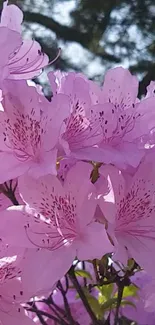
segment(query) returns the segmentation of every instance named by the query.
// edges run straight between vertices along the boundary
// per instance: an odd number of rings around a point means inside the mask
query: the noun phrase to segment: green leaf
[[[101,307],[97,299],[94,297],[90,295],[88,296],[87,297],[88,302],[91,307],[92,310],[98,319],[102,318],[103,314],[101,308]]]
[[[91,295],[87,288],[84,288],[82,289],[84,293],[91,308],[94,313],[98,319],[101,319],[103,315],[101,308],[101,307],[98,301],[95,297]]]
[[[121,306],[125,306],[128,305],[134,307],[136,310],[136,305],[132,302],[128,300],[122,300],[121,302]]]
[[[105,302],[104,303],[103,305],[102,303],[101,310],[104,312],[108,310],[116,307],[117,299],[118,298],[111,298]]]
[[[135,262],[133,258],[132,258],[128,259],[127,267],[129,271],[130,270],[134,267]]]
[[[112,295],[114,289],[114,285],[112,282],[111,284],[105,285],[102,286],[102,294],[105,296],[106,300],[110,299]]]
[[[123,293],[123,298],[130,297],[137,297],[138,295],[138,289],[139,291],[138,287],[134,286],[136,285],[131,284],[131,285],[125,287]]]
[[[78,276],[85,278],[88,278],[92,280],[92,277],[90,273],[84,270],[78,269],[75,270],[75,275]]]

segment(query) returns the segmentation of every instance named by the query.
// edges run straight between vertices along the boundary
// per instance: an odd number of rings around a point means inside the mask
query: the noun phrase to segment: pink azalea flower
[[[4,86],[5,86],[3,96],[3,110],[0,111],[0,120],[1,124],[0,133],[0,161],[1,165],[0,178],[0,183],[17,177],[28,171],[34,177],[38,177],[47,174],[52,173],[56,174],[56,166],[57,150],[56,146],[58,141],[60,131],[63,120],[68,116],[69,110],[69,104],[67,96],[59,94],[54,97],[51,103],[47,101],[45,97],[41,96],[38,93],[35,87],[28,86],[25,81],[12,81],[6,80]]]
[[[63,186],[56,176],[49,175],[37,180],[27,176],[19,178],[19,187],[23,200],[26,202],[26,206],[14,206],[1,213],[1,237],[4,241],[4,243],[26,248],[40,248],[40,250],[36,250],[36,254],[31,258],[32,262],[26,264],[24,268],[26,277],[33,279],[30,274],[36,270],[46,282],[46,285],[49,286],[49,281],[47,275],[49,273],[50,265],[53,269],[50,279],[50,287],[66,273],[76,256],[81,260],[100,258],[106,253],[113,251],[113,247],[108,239],[104,226],[93,220],[96,203],[94,196],[94,187],[89,180],[92,165],[80,162],[71,168],[67,175]],[[18,227],[18,236],[15,234]],[[42,286],[38,276],[39,285]],[[97,239],[101,237],[101,242]],[[6,226],[9,222],[9,228]],[[49,265],[48,271],[46,265]],[[40,266],[40,259],[42,262]]]
[[[49,73],[48,77],[50,81],[53,93],[62,93],[67,95],[70,99],[70,104],[71,108],[70,115],[67,119],[64,120],[64,128],[61,135],[60,142],[66,154],[67,155],[76,158],[80,159],[95,160],[96,151],[93,147],[102,141],[102,134],[100,126],[98,122],[94,119],[93,108],[93,102],[91,98],[90,91],[90,86],[89,81],[85,79],[79,74],[71,73],[65,74],[58,72],[56,73]]]
[[[109,188],[107,188],[107,193],[104,188],[103,191],[98,197],[100,206],[104,216],[108,221],[108,231],[117,249],[117,252],[114,258],[119,260],[124,264],[126,264],[128,258],[131,257],[135,259],[138,264],[150,273],[154,272],[154,268],[152,263],[152,259],[154,254],[155,236],[155,182],[154,184],[155,167],[154,162],[155,152],[147,153],[147,155],[140,165],[131,182],[127,183],[119,170],[112,166],[109,166],[109,172],[108,170],[108,166],[100,168],[100,173],[108,180]]]
[[[21,271],[16,256],[9,256],[0,259],[0,292],[1,290],[0,299],[0,321],[2,325],[8,325],[12,323],[18,325],[30,325],[34,324],[32,320],[27,317],[23,308],[20,304],[28,300],[30,296],[24,290],[20,279]]]
[[[114,160],[116,160],[116,164],[122,167],[123,165],[123,164],[137,167],[144,154],[144,149],[145,145],[141,146],[141,140],[144,136],[149,138],[151,130],[154,126],[154,109],[155,99],[152,97],[139,101],[137,100],[138,86],[138,81],[136,77],[132,76],[128,70],[118,67],[107,72],[102,90],[102,94],[100,97],[97,111],[100,116],[101,108],[103,113],[100,119],[104,137],[101,146],[101,152],[105,149],[107,153],[107,160],[109,150],[109,162],[115,163]],[[105,111],[107,108],[109,112],[109,116],[105,116]],[[112,153],[115,157],[112,161]],[[122,166],[121,165],[121,158],[122,160]]]
[[[80,159],[92,160],[107,163],[112,163],[122,168],[124,168],[129,165],[133,167],[137,167],[144,154],[145,143],[141,144],[141,139],[145,137],[145,142],[150,137],[150,133],[154,125],[154,120],[155,116],[154,110],[155,98],[151,97],[141,101],[137,100],[138,86],[138,80],[130,74],[128,70],[121,68],[111,69],[106,75],[102,90],[91,81],[88,80],[80,74],[71,73],[67,74],[62,74],[58,72],[54,74],[50,72],[49,77],[53,92],[56,93],[66,93],[70,98],[72,110],[70,116],[64,122],[64,130],[61,137],[61,143],[67,155]]]
[[[37,41],[29,40],[25,40],[22,42],[20,34],[21,34],[21,26],[23,18],[23,14],[21,10],[17,6],[13,5],[7,5],[9,1],[5,1],[3,7],[1,15],[0,31],[6,29],[10,30],[7,38],[5,47],[10,46],[9,44],[13,42],[12,35],[18,35],[20,42],[17,47],[14,42],[14,47],[11,52],[6,63],[8,70],[8,78],[13,79],[29,79],[40,74],[42,68],[48,64],[48,57],[42,51],[40,46]]]

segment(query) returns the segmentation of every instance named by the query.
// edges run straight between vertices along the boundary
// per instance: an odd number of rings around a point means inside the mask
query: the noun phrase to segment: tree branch
[[[24,13],[24,17],[25,21],[33,23],[37,23],[49,29],[55,33],[56,33],[57,37],[58,37],[64,41],[72,42],[76,42],[83,46],[84,48],[88,50],[93,54],[97,56],[98,56],[104,60],[109,60],[110,62],[114,62],[118,63],[120,62],[120,58],[106,52],[105,52],[104,48],[99,45],[98,43],[94,49],[92,46],[92,34],[88,33],[83,33],[79,31],[75,28],[62,25],[57,22],[51,17],[38,13],[25,11]]]
[[[86,42],[89,42],[88,36],[86,33],[82,33],[80,32],[76,29],[72,27],[67,27],[69,26],[62,25],[57,22],[51,17],[38,13],[25,11],[24,14],[24,19],[29,22],[36,23],[40,24],[56,33],[58,37],[60,37],[62,40],[67,41],[77,42],[84,46]]]

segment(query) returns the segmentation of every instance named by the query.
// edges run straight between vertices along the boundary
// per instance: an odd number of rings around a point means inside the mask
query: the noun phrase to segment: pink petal
[[[110,242],[107,235],[105,228],[102,224],[95,222],[94,222],[85,228],[85,232],[83,240],[79,241],[78,240],[75,244],[77,248],[77,255],[78,259],[83,260],[93,259],[96,258],[100,259],[104,254],[110,253],[114,251],[114,247]]]
[[[48,175],[38,179],[35,179],[27,175],[24,176],[19,178],[18,187],[19,185],[19,191],[21,195],[23,200],[31,207],[35,209],[38,213],[42,213],[45,217],[44,212],[49,209],[48,208],[50,209],[50,205],[53,205],[53,202],[54,198],[52,198],[51,193],[54,189],[54,194],[60,196],[64,196],[64,193],[63,188],[60,182],[57,178],[56,176]],[[47,208],[46,206],[47,203]]]
[[[155,110],[154,112],[155,98],[153,97],[149,97],[151,98],[144,99],[139,102],[141,103],[136,104],[135,109],[135,115],[136,117],[134,121],[134,126],[130,132],[125,134],[124,140],[131,142],[135,140],[135,139],[139,140],[139,145],[141,144],[140,139],[140,137],[147,135],[149,136],[149,132],[154,128]]]
[[[155,207],[154,203],[155,185],[154,181],[155,173],[154,155],[154,151],[150,152],[152,153],[148,153],[143,161],[140,165],[137,172],[134,176],[131,184],[126,195],[120,204],[116,217],[115,234],[118,239],[127,248],[129,253],[139,264],[145,268],[150,272],[152,263],[152,259],[151,257],[153,253],[155,241]]]
[[[31,294],[30,296],[29,291],[27,293],[27,288],[23,288],[23,284],[22,283],[19,279],[15,278],[13,279],[8,279],[5,284],[1,284],[1,298],[8,302],[13,303],[11,302],[18,303],[23,303],[31,298]],[[18,275],[21,276],[21,274]],[[11,268],[10,271],[11,273]]]
[[[90,163],[78,162],[72,167],[71,167],[66,176],[64,184],[64,189],[71,192],[74,197],[75,195],[75,197],[80,195],[82,200],[81,205],[85,199],[85,196],[90,192],[88,191],[92,192],[94,190],[94,186],[92,184],[90,179],[92,170],[93,170],[93,166]],[[82,183],[81,181],[82,179]]]
[[[126,246],[131,257],[135,259],[136,262],[150,274],[154,277],[154,260],[153,256],[154,256],[155,234],[155,224],[154,220],[145,220],[132,225],[131,224],[131,229],[132,229],[131,233],[125,233],[121,235],[121,232],[119,235],[118,240],[122,242],[122,246],[124,242],[125,247]],[[137,233],[137,228],[138,230],[139,233]]]
[[[3,183],[11,179],[13,179],[25,173],[29,169],[31,165],[31,161],[23,162],[17,159],[15,155],[12,153],[4,152],[0,152],[0,163],[1,167],[0,174],[0,183]]]
[[[138,166],[142,159],[145,153],[145,151],[137,147],[137,144],[128,142],[119,143],[121,144],[117,146],[118,153],[119,151],[122,158],[122,162],[124,161],[126,165],[132,166],[132,167],[136,168]]]
[[[76,198],[76,202],[78,218],[78,221],[81,227],[83,227],[89,223],[93,219],[96,207],[95,194],[94,196],[95,189],[94,185],[91,183],[90,178],[92,169],[92,165],[87,163],[81,162],[77,162],[69,171],[67,174],[64,184],[64,189],[72,194],[72,196]]]
[[[129,253],[125,246],[124,245],[123,239],[121,237],[117,239],[119,240],[116,244],[116,241],[114,242],[115,246],[116,251],[113,255],[112,257],[113,261],[121,262],[124,266],[127,266],[128,259],[132,257],[133,259],[133,256],[129,254]],[[114,241],[114,237],[112,237],[113,241]]]
[[[59,94],[54,96],[53,97],[51,103],[48,104],[48,115],[47,115],[47,111],[44,112],[45,120],[46,134],[45,132],[43,140],[44,142],[44,149],[48,150],[52,148],[56,145],[58,144],[59,137],[61,132],[62,125],[64,120],[69,116],[70,112],[70,106],[69,97],[63,94]],[[46,115],[47,116],[47,120],[46,117]],[[50,142],[49,140],[50,137]]]
[[[86,80],[85,80],[78,75],[79,74],[74,73],[70,72],[72,73],[68,73],[64,78],[63,84],[61,86],[61,92],[63,92],[65,94],[71,96],[72,106],[74,109],[78,101],[79,106],[85,107],[83,108],[87,110],[90,107],[91,103],[89,92],[89,82]]]
[[[98,188],[98,198],[100,207],[107,221],[114,223],[115,221],[116,214],[119,207],[120,202],[124,196],[125,192],[125,181],[120,170],[117,169],[117,168],[110,165],[106,165],[108,166],[101,166],[99,170],[99,173],[104,176],[99,180],[97,184]]]
[[[33,295],[39,295],[45,293],[51,292],[53,287],[57,281],[61,279],[66,273],[71,266],[73,261],[75,257],[75,251],[70,247],[65,246],[61,248],[51,252],[47,250],[33,250],[35,249],[28,250],[25,256],[25,261],[23,264],[22,279],[23,287],[29,291]]]
[[[28,214],[28,209],[24,206],[13,206],[11,207],[10,207],[6,210],[0,212],[1,218],[1,239],[2,237],[4,243],[7,244],[18,247],[28,248],[32,248],[37,247],[32,243],[28,237],[25,227],[29,222],[33,224],[34,223],[34,219],[33,215]],[[17,228],[18,230],[18,236],[17,233]],[[9,223],[9,228],[8,226]]]
[[[71,167],[74,166],[77,161],[76,159],[72,158],[63,158],[65,159],[61,159],[59,163],[58,174],[58,178],[63,184],[64,182],[64,181],[66,178],[66,176]]]
[[[28,172],[28,173],[31,177],[38,178],[43,176],[46,175],[50,174],[55,175],[57,174],[56,166],[57,154],[57,149],[54,149],[48,152],[43,152],[42,156],[37,159],[40,161],[36,162],[32,162],[31,166]]]
[[[19,32],[21,35],[21,26],[23,19],[23,14],[22,12],[17,6],[13,5],[7,5],[7,1],[3,3],[3,9],[1,15],[1,21],[0,26],[5,26],[12,30]]]
[[[8,325],[12,324],[21,325],[34,325],[35,323],[27,316],[26,315],[23,307],[19,305],[7,304],[5,302],[5,310],[4,307],[1,303],[2,307],[2,308],[0,311],[0,317],[2,324],[3,325]]]
[[[17,49],[18,49],[22,42],[22,40],[20,34],[7,28],[8,27],[1,27],[0,30],[0,37],[1,55],[1,59],[0,66],[2,67],[6,64],[8,64],[8,61],[11,54]]]
[[[131,108],[133,103],[135,103],[138,91],[138,79],[134,76],[132,76],[128,70],[121,67],[117,67],[108,71],[106,74],[104,81],[102,98],[103,102],[109,102],[109,101],[115,105],[121,105],[126,104],[125,109],[130,108]]]
[[[15,54],[9,61],[10,77],[10,79],[19,79],[17,80],[24,79],[30,79],[39,75],[43,67],[47,66],[49,60],[46,54],[42,52],[41,47],[39,43],[33,40],[24,40],[22,43],[21,47],[19,49]]]
[[[72,157],[77,159],[94,161],[98,162],[102,162],[106,164],[110,164],[110,163],[114,164],[122,169],[124,169],[126,166],[123,158],[121,153],[115,148],[109,146],[102,143],[100,146],[94,146],[87,148],[80,149],[75,151],[71,153]]]
[[[3,88],[3,100],[2,105],[3,103],[4,110],[7,114],[8,118],[11,119],[12,123],[16,121],[16,120],[18,116],[21,120],[21,114],[24,114],[25,117],[28,113],[28,116],[34,120],[40,122],[40,108],[39,95],[35,87],[33,86],[28,86],[27,82],[23,80],[22,81],[6,80],[5,81]],[[25,121],[28,126],[29,120],[25,118]]]
[[[60,93],[64,93],[63,89],[63,85],[65,81],[65,78],[68,74],[64,72],[62,72],[59,70],[55,71],[50,71],[48,74],[48,78],[51,86],[52,92],[53,94]]]

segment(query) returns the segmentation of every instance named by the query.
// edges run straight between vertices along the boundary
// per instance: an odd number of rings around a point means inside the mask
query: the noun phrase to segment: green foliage
[[[137,297],[138,295],[138,290],[139,290],[137,286],[136,288],[136,286],[132,284],[132,285],[125,287],[123,293],[123,298],[130,297]]]
[[[91,274],[87,271],[86,270],[76,269],[75,271],[75,275],[78,276],[89,279],[93,279],[92,278]]]

